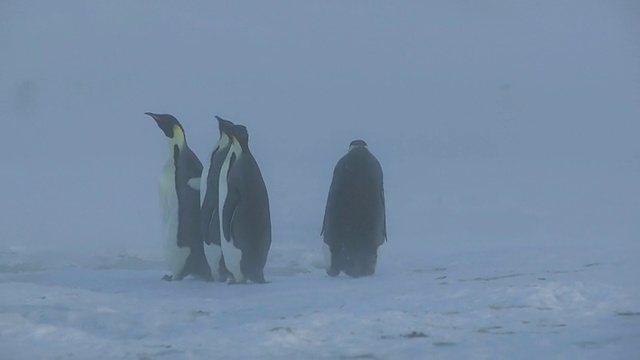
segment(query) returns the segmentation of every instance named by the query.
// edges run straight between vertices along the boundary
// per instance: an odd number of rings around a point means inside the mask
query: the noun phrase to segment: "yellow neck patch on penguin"
[[[222,133],[219,140],[217,144],[220,148],[227,146],[231,142],[229,137],[227,134],[223,133]]]
[[[173,137],[168,139],[170,148],[171,147],[175,146],[173,145],[178,145],[179,149],[183,147],[185,142],[185,137],[184,133],[179,125],[174,125],[173,130]]]

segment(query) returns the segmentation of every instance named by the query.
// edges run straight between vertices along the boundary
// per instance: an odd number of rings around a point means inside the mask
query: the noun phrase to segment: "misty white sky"
[[[0,208],[0,250],[16,246],[41,249],[67,248],[98,253],[145,252],[160,254],[157,181],[167,153],[163,134],[143,112],[172,113],[184,124],[189,144],[204,162],[218,136],[214,114],[248,126],[250,145],[262,169],[271,199],[274,243],[317,243],[333,166],[353,139],[364,138],[384,167],[390,245],[410,247],[412,242],[528,242],[621,245],[639,241],[640,231],[640,5],[633,1],[346,2],[336,1],[213,2],[125,1],[13,1],[0,2],[0,116],[2,120]]]

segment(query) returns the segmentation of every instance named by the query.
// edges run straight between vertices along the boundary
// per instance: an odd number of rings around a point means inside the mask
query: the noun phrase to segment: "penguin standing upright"
[[[226,266],[234,278],[229,283],[243,283],[248,280],[254,283],[266,283],[263,272],[271,242],[271,228],[269,204],[267,190],[258,165],[248,146],[248,135],[246,127],[239,125],[234,125],[230,148],[222,166],[219,179],[219,198],[221,241],[223,255]]]
[[[220,137],[213,150],[208,162],[205,165],[201,180],[200,193],[202,224],[202,232],[204,240],[204,250],[213,278],[217,281],[225,281],[229,275],[223,260],[220,237],[220,217],[218,211],[219,200],[218,195],[219,177],[221,168],[231,145],[231,140],[234,123],[228,121],[216,116],[219,126]]]
[[[160,180],[160,195],[163,225],[164,249],[165,259],[172,275],[164,275],[163,280],[180,280],[190,274],[208,279],[212,276],[205,257],[201,229],[200,202],[200,179],[203,167],[200,161],[187,145],[184,129],[174,116],[166,114],[145,113],[153,118],[161,129],[166,135],[169,147],[169,157],[164,167]]]
[[[334,170],[333,177],[328,196],[324,218],[322,233],[325,245],[325,254],[327,258],[327,273],[331,276],[337,276],[342,270],[348,275],[354,277],[366,276],[374,274],[377,261],[377,249],[386,239],[386,226],[385,203],[383,185],[383,175],[381,166],[377,159],[368,151],[367,144],[362,140],[353,140],[350,145],[348,153],[339,160]]]

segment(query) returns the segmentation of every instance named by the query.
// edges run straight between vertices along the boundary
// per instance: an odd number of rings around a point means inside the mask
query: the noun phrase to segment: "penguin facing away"
[[[187,145],[184,129],[174,116],[166,114],[156,114],[148,112],[144,114],[151,116],[166,136],[169,149],[169,155],[161,176],[159,185],[162,216],[164,250],[165,260],[172,275],[165,275],[162,280],[180,280],[188,275],[194,275],[207,280],[212,276],[205,257],[201,229],[200,202],[200,179],[203,167],[197,157]]]
[[[232,142],[220,172],[219,189],[219,198],[221,242],[225,263],[233,278],[230,283],[244,283],[248,280],[254,283],[266,283],[263,273],[271,243],[271,223],[268,196],[266,187],[258,165],[248,146],[248,135],[246,127],[236,124],[233,128]]]
[[[367,145],[363,140],[355,140],[350,143],[349,151],[338,162],[334,170],[333,177],[328,196],[321,235],[323,235],[328,276],[337,276],[342,271],[352,277],[368,276],[374,274],[377,261],[377,251],[379,246],[383,244],[386,239],[386,224],[385,203],[383,185],[383,174],[381,166],[377,159],[369,152]]]
[[[202,218],[202,231],[204,242],[204,250],[213,277],[215,281],[226,281],[229,274],[222,257],[222,253],[220,237],[220,225],[218,190],[220,171],[231,145],[232,130],[234,125],[231,121],[228,121],[216,116],[219,127],[220,137],[214,148],[208,161],[205,165],[202,175],[200,189],[201,214]]]

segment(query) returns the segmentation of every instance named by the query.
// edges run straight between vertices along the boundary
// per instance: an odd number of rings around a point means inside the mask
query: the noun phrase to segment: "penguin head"
[[[219,126],[220,135],[222,136],[224,134],[230,137],[233,135],[233,129],[234,125],[233,122],[224,119],[218,116],[214,117],[218,120]]]
[[[248,149],[248,134],[247,129],[245,126],[241,125],[234,125],[232,131],[233,129],[233,136],[238,142],[244,151]]]
[[[363,140],[358,139],[351,142],[349,146],[349,151],[350,151],[356,148],[367,148],[367,145],[365,141]]]
[[[184,140],[184,131],[181,125],[175,117],[171,115],[167,114],[156,114],[148,112],[144,114],[151,116],[155,120],[157,124],[160,128],[165,134],[167,138],[180,142]]]

